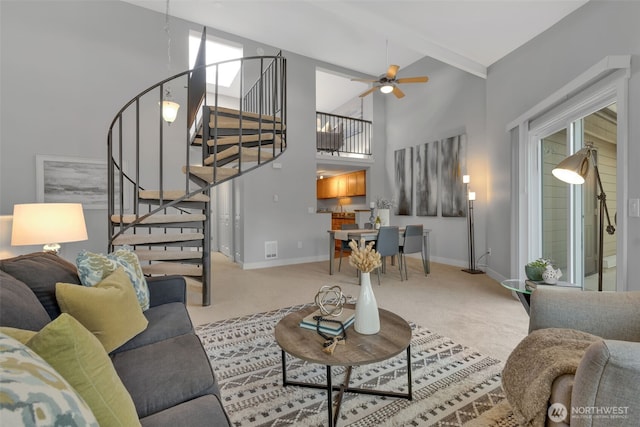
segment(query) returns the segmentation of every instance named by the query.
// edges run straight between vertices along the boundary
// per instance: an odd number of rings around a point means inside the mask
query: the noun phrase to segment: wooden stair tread
[[[222,129],[237,129],[258,130],[262,130],[266,132],[273,131],[273,130],[282,131],[285,127],[280,123],[264,122],[260,123],[255,121],[242,120],[242,127],[240,127],[240,120],[235,118],[225,117],[221,117],[219,116],[217,120],[217,128]],[[212,129],[216,128],[215,122],[212,116],[209,127]]]
[[[156,234],[125,234],[117,236],[113,241],[113,245],[140,245],[164,243],[181,242],[196,240],[204,240],[204,234],[200,233],[168,233],[162,234],[158,233]]]
[[[257,147],[243,147],[242,150],[243,161],[249,161],[268,160],[273,158],[272,148],[264,144],[259,152]],[[236,145],[218,153],[215,158],[219,161],[238,155],[240,151]],[[214,163],[214,155],[212,154],[205,159],[205,165],[210,165]]]
[[[163,193],[163,200],[167,201],[171,201],[176,200],[184,196],[186,192],[179,190],[164,190]],[[143,190],[139,192],[141,200],[142,199],[160,200],[160,190]],[[209,196],[202,194],[197,194],[184,200],[190,202],[209,202],[210,200]]]
[[[191,165],[188,171],[193,175],[198,177],[206,182],[213,183],[213,174],[214,168],[210,166],[197,166]],[[234,176],[238,174],[238,169],[230,168],[218,167],[216,173],[217,182]],[[187,169],[186,166],[183,166],[183,173],[186,173]]]
[[[261,117],[263,121],[272,122],[281,122],[281,118],[278,116],[274,116],[252,112],[242,111],[242,117],[246,120],[259,120]],[[218,106],[217,108],[211,106],[211,117],[212,121],[217,110],[219,119],[223,115],[227,116],[240,117],[240,111],[236,109],[227,108]]]
[[[251,143],[261,141],[272,141],[274,138],[274,133],[269,132],[256,133],[258,134],[219,136],[218,139],[217,146],[234,145],[239,144],[241,138],[243,143]],[[193,145],[202,146],[202,136],[198,136],[193,140]],[[216,145],[215,139],[209,139],[206,144],[211,147]]]
[[[202,267],[198,265],[164,262],[147,265],[142,265],[141,267],[144,274],[151,275],[177,275],[198,277],[202,276]]]
[[[134,250],[140,261],[171,260],[185,260],[202,259],[203,253],[200,251],[182,251],[176,250],[142,249],[136,249]]]
[[[206,215],[202,214],[174,214],[170,215],[154,214],[140,221],[141,224],[154,224],[177,223],[185,222],[204,221],[206,220]],[[130,224],[136,221],[136,214],[127,214],[122,216],[122,221],[119,215],[111,215],[111,221],[118,224],[121,223]]]

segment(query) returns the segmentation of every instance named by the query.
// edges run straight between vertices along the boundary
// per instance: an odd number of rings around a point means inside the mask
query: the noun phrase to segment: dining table
[[[336,240],[347,241],[354,240],[359,243],[363,238],[367,242],[374,240],[377,240],[378,230],[374,229],[353,229],[349,230],[328,230],[329,238],[329,274],[334,275],[335,243]],[[423,269],[426,276],[430,273],[429,236],[431,229],[423,228],[423,236],[422,253]],[[405,227],[399,227],[400,239],[401,244],[403,243]]]

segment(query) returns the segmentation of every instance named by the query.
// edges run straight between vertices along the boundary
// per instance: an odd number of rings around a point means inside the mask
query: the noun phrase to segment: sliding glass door
[[[584,185],[569,185],[552,176],[551,170],[566,157],[582,148],[587,142],[593,144],[597,151],[596,157],[611,220],[614,223],[616,216],[616,145],[617,141],[616,128],[617,124],[616,105],[612,104],[599,110],[560,126],[556,125],[554,130],[546,132],[539,140],[539,195],[538,212],[540,235],[539,245],[543,257],[552,260],[564,273],[563,280],[582,285],[586,289],[597,290],[599,237],[599,197],[601,193],[597,185],[595,172],[592,167]],[[616,290],[616,235],[610,235],[605,232],[603,254],[603,290]],[[606,228],[608,219],[604,218]]]

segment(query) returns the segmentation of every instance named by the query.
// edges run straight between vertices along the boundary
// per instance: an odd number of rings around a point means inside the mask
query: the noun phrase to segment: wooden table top
[[[354,366],[363,365],[385,360],[397,355],[409,346],[412,334],[409,324],[398,315],[383,309],[379,309],[380,321],[380,333],[372,335],[364,335],[357,333],[353,325],[346,329],[347,338],[345,345],[338,345],[332,355],[323,352],[324,339],[314,331],[302,328],[298,325],[302,319],[316,310],[317,306],[312,306],[288,315],[279,321],[275,329],[275,338],[281,348],[287,353],[297,358],[313,363],[334,366]],[[345,308],[355,308],[354,304],[346,304]]]

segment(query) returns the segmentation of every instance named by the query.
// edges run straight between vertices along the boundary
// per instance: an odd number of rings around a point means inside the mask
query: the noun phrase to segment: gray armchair
[[[547,426],[608,427],[640,426],[640,343],[640,292],[581,292],[550,288],[538,288],[531,296],[529,335],[560,334],[559,344],[568,347],[567,342],[575,342],[568,336],[578,330],[595,336],[592,342],[582,343],[587,350],[582,353],[578,352],[577,367],[574,374],[558,375],[551,384],[548,405],[561,403],[568,412],[564,421],[554,422],[550,416],[545,417]],[[545,355],[528,353],[530,364]],[[503,372],[503,387],[507,381],[506,376],[514,373]],[[506,371],[509,365],[518,366],[507,360]],[[513,408],[518,404],[509,400]],[[505,386],[505,392],[509,399],[509,393]],[[509,359],[518,352],[517,348]],[[538,353],[547,352],[545,348]]]

